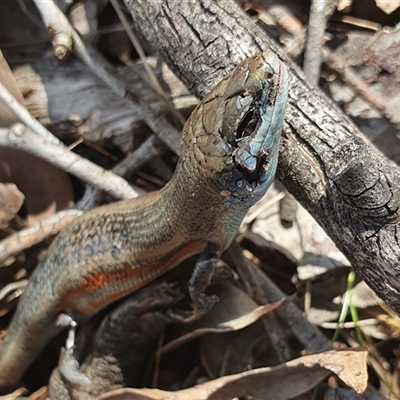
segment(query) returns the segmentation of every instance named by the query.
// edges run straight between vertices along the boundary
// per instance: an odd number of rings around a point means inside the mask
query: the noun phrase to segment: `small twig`
[[[293,303],[289,302],[276,309],[275,312],[279,317],[290,328],[293,333],[309,352],[319,352],[332,349],[332,344],[325,336],[304,317],[300,309]],[[276,302],[281,300],[286,297],[281,290],[251,261],[245,257],[240,250],[235,244],[228,249],[230,255],[234,245],[237,249],[231,257],[240,263],[241,271],[238,273],[247,278],[243,280],[251,279],[250,286],[252,290],[257,287],[262,291],[263,303],[272,302]]]
[[[121,9],[119,5],[117,0],[109,0],[114,8],[116,13],[122,24],[124,28],[126,33],[139,56],[142,63],[147,74],[148,78],[147,80],[155,92],[161,97],[168,107],[168,108],[182,127],[185,123],[185,120],[179,112],[175,108],[171,100],[159,82],[153,70],[149,65],[145,54],[140,43],[129,24],[127,19]],[[129,64],[129,60],[123,60],[128,66]]]
[[[386,99],[375,93],[365,81],[357,75],[352,67],[344,67],[338,57],[326,48],[323,50],[327,65],[339,74],[344,83],[351,87],[377,110],[380,112],[400,131],[400,120],[398,116],[398,112],[392,109],[387,103]]]
[[[121,10],[119,5],[116,0],[109,0],[113,7],[132,44],[137,52],[143,64],[144,68],[150,79],[151,84],[154,89],[160,94],[165,94],[163,89],[160,84],[152,69],[148,64],[143,50],[141,45],[140,45],[139,41],[132,31],[127,20],[125,16]]]
[[[20,104],[0,81],[0,98],[15,114],[26,126],[28,129],[18,128],[18,124],[9,130],[3,128],[0,132],[0,146],[19,148],[46,160],[53,164],[58,166],[75,175],[88,183],[94,183],[93,179],[100,183],[99,188],[109,187],[108,192],[117,198],[128,198],[137,197],[137,192],[123,179],[87,160],[74,153],[49,131],[28,112],[25,107]],[[64,163],[49,151],[45,152],[48,145],[54,146],[57,154],[68,158],[71,163],[82,163],[89,169],[78,172],[75,165],[74,170],[80,174],[73,173],[68,163]],[[105,172],[111,178],[111,182],[101,182],[95,175],[102,176]],[[33,135],[33,132],[35,137],[25,141],[20,135]],[[35,143],[39,146],[33,151]],[[11,136],[16,140],[13,142]],[[46,152],[47,156],[43,156]],[[42,147],[40,148],[40,142]]]
[[[159,148],[155,147],[156,136],[151,136],[145,140],[135,151],[130,154],[123,160],[112,169],[114,173],[120,176],[126,177],[130,175],[140,168],[149,161],[156,156],[160,154]]]
[[[120,32],[125,31],[125,29],[121,24],[117,22],[117,23],[111,25],[103,26],[98,28],[97,32],[102,35],[107,34]],[[129,23],[131,24],[128,24],[129,29],[134,29],[134,27],[133,23]]]
[[[275,196],[267,201],[263,200],[262,199],[259,205],[259,206],[246,215],[245,220],[244,218],[243,224],[247,224],[248,225],[252,223],[258,216],[264,212],[269,208],[284,198],[285,194],[284,192],[280,192]]]
[[[79,178],[86,182],[98,187],[115,197],[125,199],[137,197],[137,192],[122,178],[112,173],[68,150],[65,146],[46,141],[21,124],[17,124],[8,129],[0,129],[0,146],[15,148],[26,151],[55,165]]]
[[[252,2],[252,7],[258,11],[258,18],[266,24],[270,24],[269,20],[272,20],[276,24],[283,28],[290,35],[282,35],[280,41],[285,45],[285,49],[288,55],[293,58],[297,58],[303,51],[305,43],[305,30],[302,23],[294,14],[290,9],[293,3],[288,4],[284,2],[280,3],[274,1],[268,3],[268,11],[265,11],[264,3],[262,6]]]
[[[24,0],[17,0],[17,2],[21,10],[37,27],[41,27],[42,25],[41,20],[31,13],[28,9],[26,5]],[[34,42],[32,43],[36,43],[38,42]]]
[[[327,1],[325,0],[312,0],[311,4],[308,28],[303,67],[304,72],[309,82],[317,86],[319,80],[322,61],[322,52],[323,38],[326,26],[325,8]]]
[[[20,121],[24,123],[28,128],[42,138],[51,143],[58,144],[62,145],[62,142],[58,139],[30,114],[23,105],[22,106],[0,81],[0,99],[13,111]]]
[[[73,220],[83,213],[78,210],[65,210],[57,213],[46,219],[45,219],[31,227],[15,233],[0,241],[0,265],[10,257],[12,257],[29,248],[45,240],[51,236],[55,235]]]
[[[374,326],[378,325],[379,321],[374,318],[371,318],[367,319],[361,320],[357,322],[350,321],[341,323],[335,322],[323,322],[319,324],[322,328],[327,329],[333,330],[336,329],[352,329],[358,326]]]
[[[379,32],[383,30],[383,29],[382,25],[368,20],[354,17],[352,16],[346,15],[341,18],[341,22],[355,26]]]
[[[49,31],[53,33],[54,37],[58,37],[56,42],[53,42],[53,46],[58,46],[54,51],[57,56],[62,56],[65,51],[74,51],[98,78],[102,80],[119,98],[124,100],[133,107],[140,110],[143,120],[176,154],[180,154],[179,134],[177,130],[171,126],[165,118],[159,116],[155,116],[153,110],[138,98],[134,98],[133,94],[128,91],[123,82],[118,79],[108,71],[109,66],[106,67],[105,62],[94,50],[86,46],[78,34],[58,7],[53,0],[48,0],[44,2],[40,0],[34,0],[35,4],[39,11],[45,24]]]
[[[237,271],[243,282],[247,292],[259,304],[266,304],[270,302],[263,294],[259,285],[257,285],[245,271],[247,268],[247,260],[243,255],[241,248],[237,243],[233,243],[228,250],[228,253],[233,261],[235,259],[235,266]],[[279,360],[282,362],[286,362],[292,358],[290,347],[287,340],[286,335],[284,335],[274,313],[270,313],[263,316],[261,320],[272,343]],[[249,279],[243,279],[245,274]]]
[[[154,144],[155,140],[155,136],[150,136],[134,151],[112,169],[111,171],[115,174],[126,178],[131,175],[153,158],[161,152],[158,149]],[[77,204],[77,208],[84,211],[88,210],[99,204],[102,201],[104,193],[97,187],[88,187],[83,197]]]
[[[0,290],[0,300],[4,300],[6,296],[7,296],[12,293],[14,293],[14,294],[11,299],[7,299],[10,301],[19,296],[24,290],[28,282],[28,279],[24,279],[19,281],[13,282],[8,284]],[[0,262],[1,264],[1,259]]]

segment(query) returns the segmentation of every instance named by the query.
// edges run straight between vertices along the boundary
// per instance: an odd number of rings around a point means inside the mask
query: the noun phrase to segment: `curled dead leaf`
[[[329,371],[336,373],[340,379],[358,393],[362,393],[366,389],[368,380],[366,359],[367,351],[343,350],[345,351],[331,351],[305,356],[278,366],[257,369],[239,374],[222,377],[188,389],[174,392],[169,392],[156,389],[121,389],[99,396],[95,400],[206,400],[221,400],[244,396],[250,396],[255,400],[288,400],[308,391],[326,377]]]

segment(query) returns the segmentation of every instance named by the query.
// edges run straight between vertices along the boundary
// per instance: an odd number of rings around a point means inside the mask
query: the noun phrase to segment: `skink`
[[[92,316],[110,303],[131,293],[163,274],[190,256],[201,253],[189,283],[189,291],[195,312],[202,313],[211,307],[215,300],[202,293],[209,281],[213,266],[220,255],[231,243],[247,210],[263,196],[273,180],[277,165],[279,141],[286,107],[288,84],[287,71],[281,61],[271,52],[263,52],[242,62],[215,87],[198,105],[183,128],[182,141],[182,153],[172,179],[163,189],[132,200],[118,202],[95,209],[78,218],[60,233],[50,247],[45,257],[32,276],[22,296],[7,334],[0,347],[0,390],[4,392],[14,387],[29,366],[43,348],[61,329],[56,323],[59,314],[65,312],[79,321]]]

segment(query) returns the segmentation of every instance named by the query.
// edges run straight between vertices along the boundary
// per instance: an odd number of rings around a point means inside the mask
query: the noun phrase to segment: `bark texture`
[[[190,0],[183,2],[172,0],[125,0],[127,8],[131,12],[136,30],[149,42],[187,86],[190,91],[200,97],[204,96],[225,73],[245,58],[268,48],[277,53],[290,69],[291,83],[285,128],[282,140],[278,176],[288,189],[318,221],[352,263],[354,268],[380,297],[400,315],[400,252],[399,241],[400,169],[376,150],[340,110],[319,90],[308,85],[298,68],[289,61],[275,43],[242,12],[233,0]]]

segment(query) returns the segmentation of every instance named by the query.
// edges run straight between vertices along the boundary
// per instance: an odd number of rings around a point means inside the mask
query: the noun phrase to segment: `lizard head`
[[[254,199],[254,203],[264,194],[274,179],[278,157],[279,143],[286,107],[288,87],[288,76],[285,66],[272,52],[263,52],[242,62],[229,74],[202,100],[189,119],[184,129],[183,151],[197,165],[200,172],[229,202]]]

